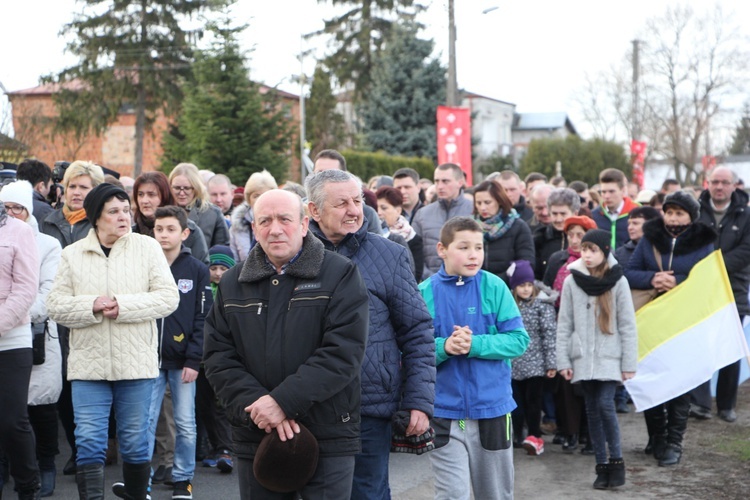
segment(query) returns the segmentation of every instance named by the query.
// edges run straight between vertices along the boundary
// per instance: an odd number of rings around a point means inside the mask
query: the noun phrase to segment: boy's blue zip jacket
[[[192,256],[190,250],[183,246],[180,253],[170,267],[179,291],[180,300],[178,308],[168,317],[157,320],[159,335],[159,368],[163,370],[180,370],[185,366],[199,371],[203,353],[203,340],[204,320],[213,303],[209,270],[205,264]]]
[[[439,272],[420,284],[419,288],[433,317],[436,347],[437,377],[434,416],[451,419],[487,419],[502,416],[512,411],[516,406],[512,396],[510,359],[523,355],[528,345],[529,337],[524,327],[521,315],[512,294],[502,279],[491,273],[481,270],[473,278],[447,275],[443,265]],[[472,332],[472,345],[468,355],[451,356],[446,353],[444,347],[446,339],[452,334],[454,325],[469,326]]]

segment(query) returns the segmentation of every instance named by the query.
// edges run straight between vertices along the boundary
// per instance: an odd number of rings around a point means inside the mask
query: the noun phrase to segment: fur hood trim
[[[323,262],[325,250],[323,244],[308,230],[303,240],[302,250],[298,259],[287,267],[285,274],[303,279],[312,279],[318,276]],[[243,264],[238,281],[246,284],[263,280],[277,274],[275,270],[266,262],[266,255],[260,244],[256,244]]]
[[[715,241],[717,237],[716,231],[711,227],[700,221],[695,221],[689,226],[687,230],[676,238],[674,249],[674,255],[682,255],[690,253],[703,247]],[[653,244],[660,253],[667,254],[672,251],[672,241],[673,237],[667,232],[663,218],[657,218],[646,222],[643,226],[644,237]]]

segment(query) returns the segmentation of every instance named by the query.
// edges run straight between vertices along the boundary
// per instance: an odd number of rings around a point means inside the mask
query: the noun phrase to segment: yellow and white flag
[[[685,393],[711,378],[715,371],[750,354],[734,299],[721,252],[717,250],[696,264],[685,281],[667,293],[641,308],[636,315],[639,349],[639,359],[635,377],[624,383],[638,411],[650,408]]]

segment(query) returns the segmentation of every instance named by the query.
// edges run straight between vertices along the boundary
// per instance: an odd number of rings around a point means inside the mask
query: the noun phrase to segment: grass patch
[[[726,436],[721,436],[716,446],[717,450],[730,454],[744,462],[750,462],[750,429],[744,429],[743,429]]]

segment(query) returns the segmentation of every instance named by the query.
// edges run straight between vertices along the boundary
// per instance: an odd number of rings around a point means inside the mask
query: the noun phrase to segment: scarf
[[[568,265],[580,258],[580,251],[577,252],[568,247],[567,251],[568,251],[569,256],[565,263],[561,266],[554,280],[553,285],[553,290],[560,292],[562,291],[563,284],[565,279],[570,275],[570,270],[568,269]],[[555,302],[555,307],[559,309],[560,303],[560,297],[559,295]]]
[[[135,218],[136,225],[138,229],[138,233],[144,235],[154,237],[154,229],[155,219],[150,219],[138,214]]]
[[[618,281],[623,275],[622,266],[615,264],[602,278],[597,278],[583,273],[575,269],[570,271],[577,285],[589,296],[599,296],[613,288]]]
[[[6,223],[8,215],[4,204],[1,200],[0,203],[0,227],[3,227]]]
[[[665,224],[664,226],[666,230],[673,238],[677,238],[679,236],[689,228],[691,224],[675,225],[669,225]]]
[[[63,214],[68,223],[72,226],[81,221],[86,219],[86,211],[82,208],[78,210],[72,210],[66,205],[64,205],[62,211],[63,209]]]
[[[515,209],[511,209],[509,214],[505,215],[501,209],[495,216],[483,220],[478,216],[474,217],[479,223],[483,230],[485,239],[489,241],[495,241],[507,233],[510,229],[515,221],[519,216]]]

